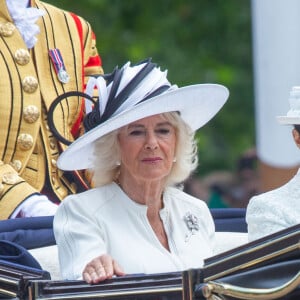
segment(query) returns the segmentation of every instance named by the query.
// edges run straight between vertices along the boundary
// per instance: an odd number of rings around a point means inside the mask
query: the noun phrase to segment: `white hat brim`
[[[281,116],[277,116],[277,122],[278,120],[279,124],[284,125],[299,125],[300,123],[300,117],[293,117]]]
[[[206,124],[222,107],[225,103],[229,95],[228,89],[222,85],[214,84],[197,84],[176,89],[149,99],[113,117],[84,134],[72,143],[60,156],[57,162],[57,166],[63,170],[80,170],[93,168],[94,157],[93,144],[96,140],[108,133],[140,119],[154,115],[167,112],[178,111],[183,119],[191,128],[194,131]]]

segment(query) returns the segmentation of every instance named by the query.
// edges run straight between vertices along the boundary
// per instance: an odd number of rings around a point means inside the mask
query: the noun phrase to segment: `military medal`
[[[62,68],[60,68],[57,75],[59,80],[63,83],[68,83],[69,81],[69,76],[67,72]]]
[[[55,70],[59,81],[66,84],[67,83],[69,82],[70,78],[70,77],[66,70],[60,50],[56,48],[57,49],[50,49],[49,51],[49,55],[53,64]]]

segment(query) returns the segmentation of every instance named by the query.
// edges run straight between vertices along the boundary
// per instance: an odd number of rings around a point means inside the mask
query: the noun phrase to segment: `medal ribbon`
[[[61,53],[59,49],[55,48],[56,49],[50,49],[49,51],[49,55],[51,59],[57,75],[58,75],[61,70],[62,70],[66,71],[65,67]]]

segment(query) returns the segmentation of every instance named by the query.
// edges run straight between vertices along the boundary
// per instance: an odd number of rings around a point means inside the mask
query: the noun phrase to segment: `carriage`
[[[201,299],[213,300],[236,299],[300,299],[300,224],[249,243],[247,241],[247,229],[244,209],[213,209],[212,213],[216,227],[219,253],[205,260],[202,268],[176,272],[156,274],[135,274],[114,278],[92,286],[80,280],[62,280],[59,276],[57,255],[55,241],[52,227],[53,217],[41,217],[0,221],[0,239],[7,241],[13,248],[12,255],[4,257],[4,253],[0,243],[0,293],[0,299],[38,300],[79,299],[98,299],[159,300],[175,299],[192,300]]]

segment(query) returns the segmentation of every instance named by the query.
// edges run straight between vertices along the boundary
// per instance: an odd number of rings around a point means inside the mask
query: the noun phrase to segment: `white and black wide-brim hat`
[[[282,125],[300,125],[300,86],[293,86],[290,92],[289,102],[290,108],[285,116],[277,116],[277,121]]]
[[[212,119],[225,103],[229,95],[228,89],[222,85],[214,84],[197,84],[179,88],[175,85],[171,85],[167,79],[167,72],[162,72],[155,64],[148,60],[137,65],[131,66],[129,62],[120,69],[116,68],[113,73],[108,76],[93,78],[88,84],[87,89],[94,88],[97,84],[99,96],[99,100],[95,105],[92,111],[86,115],[84,122],[86,133],[73,142],[69,146],[60,156],[57,162],[57,166],[63,170],[77,170],[93,168],[94,159],[96,154],[94,152],[94,144],[96,140],[113,131],[140,119],[154,115],[169,112],[178,112],[183,120],[195,131]]]

